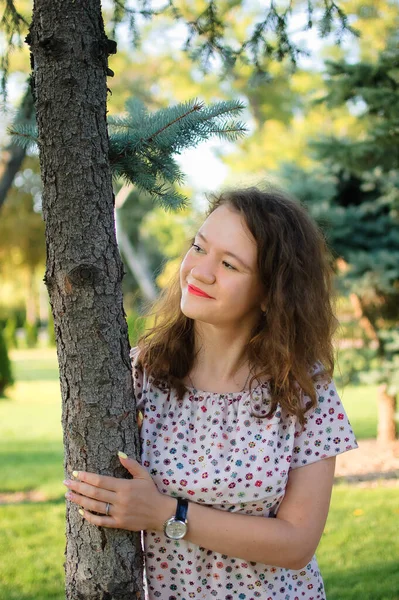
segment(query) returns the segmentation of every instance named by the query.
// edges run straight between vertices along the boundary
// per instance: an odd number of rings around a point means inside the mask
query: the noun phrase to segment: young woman
[[[147,585],[150,600],[201,599],[322,600],[326,596],[314,554],[326,521],[334,475],[335,455],[356,447],[356,442],[332,379],[333,366],[332,335],[336,325],[331,303],[331,268],[323,237],[303,207],[278,192],[268,193],[254,188],[224,193],[214,200],[208,217],[201,226],[181,264],[180,276],[158,302],[156,324],[132,352],[135,394],[144,418],[141,428],[142,465],[120,453],[121,462],[134,477],[126,480],[78,472],[75,481],[68,481],[69,499],[84,508],[81,515],[94,525],[144,531]]]

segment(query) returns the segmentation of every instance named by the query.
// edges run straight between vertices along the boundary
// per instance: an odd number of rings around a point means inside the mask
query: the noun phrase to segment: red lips
[[[211,299],[213,298],[198,288],[190,284],[188,286],[188,290],[191,294],[207,298]]]

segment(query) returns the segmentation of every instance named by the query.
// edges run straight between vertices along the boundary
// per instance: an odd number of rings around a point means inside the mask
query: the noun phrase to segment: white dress
[[[338,454],[358,446],[333,381],[326,380],[315,384],[318,398],[317,407],[308,413],[305,428],[300,427],[296,418],[278,409],[271,419],[251,416],[251,410],[260,415],[267,413],[271,390],[266,382],[248,392],[222,394],[197,391],[192,388],[179,403],[174,389],[156,387],[134,364],[138,354],[134,348],[131,352],[137,408],[143,412],[144,419],[141,431],[142,450],[141,461],[152,477],[160,492],[175,497],[180,496],[215,509],[261,517],[274,518],[284,497],[289,470]],[[155,531],[145,531],[143,537],[148,598],[166,600],[210,599],[225,600],[325,600],[324,587],[315,556],[302,570],[294,570],[257,563],[217,553],[184,540],[174,541]]]

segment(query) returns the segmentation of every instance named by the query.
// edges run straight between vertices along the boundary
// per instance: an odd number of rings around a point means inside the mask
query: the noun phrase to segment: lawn
[[[57,362],[55,351],[41,349],[14,351],[12,354],[16,384],[8,393],[6,399],[0,399],[0,493],[5,492],[37,490],[43,492],[51,499],[60,497],[64,489],[62,482],[63,477],[62,454],[61,401]]]
[[[64,538],[64,496],[62,456],[61,404],[55,351],[41,350],[14,351],[12,355],[17,382],[7,399],[0,399],[0,493],[39,491],[47,500],[43,502],[25,502],[0,506],[0,599],[5,600],[60,600],[64,598],[63,584]],[[319,563],[325,580],[328,600],[399,600],[399,571],[397,567],[399,544],[397,535],[399,515],[398,502],[398,488],[364,488],[338,484],[334,489],[331,510],[318,552]],[[344,391],[339,390],[358,438],[374,437],[376,429],[376,389],[371,386],[354,388],[348,386]]]
[[[397,533],[399,529],[399,488],[376,487],[368,488],[340,484],[334,487],[330,513],[317,554],[320,569],[323,574],[328,600],[399,600],[399,571],[398,567],[399,545],[399,537]]]

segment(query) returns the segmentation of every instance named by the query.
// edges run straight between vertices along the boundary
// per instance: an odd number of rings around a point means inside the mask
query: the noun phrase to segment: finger
[[[68,488],[76,493],[98,501],[101,501],[107,503],[108,501],[111,505],[114,501],[117,493],[104,489],[79,481],[73,481],[69,480],[65,482]]]
[[[68,491],[65,495],[66,499],[76,504],[81,506],[86,510],[106,515],[106,509],[108,504],[101,501],[94,500],[88,497],[84,496]],[[111,513],[112,507],[110,503],[110,508],[107,516],[113,516],[109,513]]]
[[[81,471],[73,471],[72,475],[76,479],[96,487],[111,491],[116,491],[120,485],[121,480],[114,477],[99,475],[99,474]]]
[[[118,455],[122,464],[130,473],[133,477],[133,479],[141,479],[153,481],[152,480],[151,476],[148,472],[138,461],[132,458],[129,458],[126,454],[122,452],[118,452]]]
[[[98,526],[110,528],[116,528],[115,520],[111,517],[95,515],[88,511],[79,508],[79,514],[86,520],[92,524]]]

